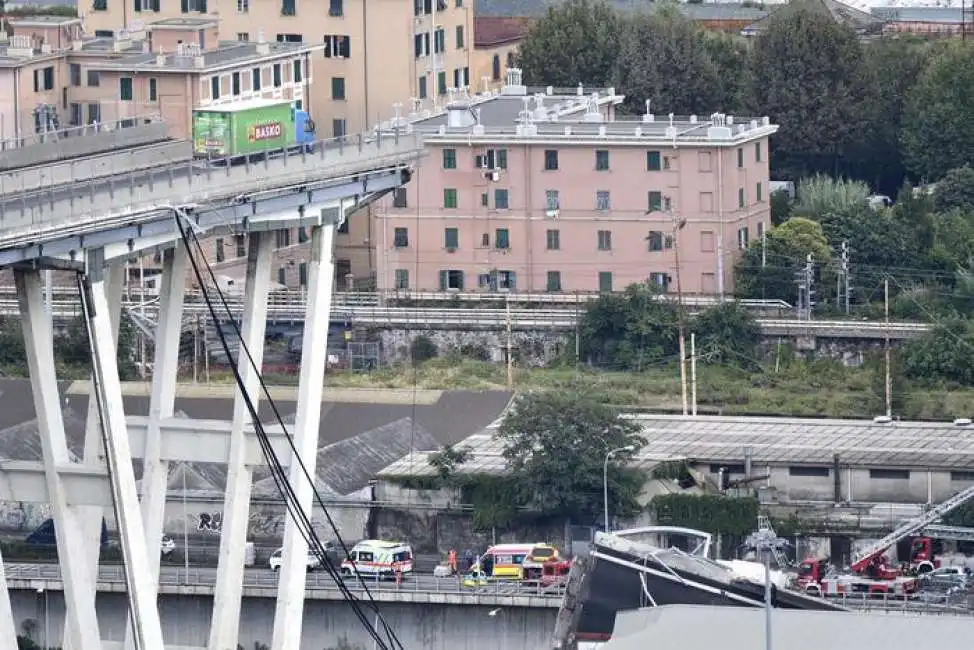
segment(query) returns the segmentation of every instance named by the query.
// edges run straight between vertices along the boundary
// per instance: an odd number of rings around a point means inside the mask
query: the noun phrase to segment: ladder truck
[[[842,579],[853,590],[874,593],[910,592],[914,587],[906,582],[900,584],[903,572],[889,565],[885,552],[902,540],[918,534],[911,546],[909,572],[918,575],[929,573],[940,565],[934,554],[933,538],[944,532],[945,538],[966,539],[965,533],[956,532],[971,530],[937,525],[938,520],[974,497],[974,486],[970,486],[936,506],[923,515],[902,525],[888,535],[863,549],[855,555],[850,568],[855,577],[847,576]],[[829,593],[828,558],[809,558],[802,563],[799,570],[798,585],[808,593]]]

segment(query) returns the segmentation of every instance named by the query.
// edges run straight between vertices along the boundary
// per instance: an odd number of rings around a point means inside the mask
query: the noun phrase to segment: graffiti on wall
[[[201,512],[198,515],[197,531],[218,534],[222,531],[223,518],[220,512],[209,513]]]

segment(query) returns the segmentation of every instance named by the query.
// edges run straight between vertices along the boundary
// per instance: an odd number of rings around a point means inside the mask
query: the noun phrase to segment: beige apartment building
[[[520,70],[510,70],[507,85],[499,93],[470,97],[460,91],[444,110],[410,116],[409,127],[423,133],[430,153],[407,186],[394,196],[377,203],[373,236],[376,242],[377,281],[380,290],[443,291],[595,292],[621,290],[631,283],[649,281],[668,291],[711,295],[732,291],[732,265],[739,252],[761,239],[770,223],[768,141],[778,128],[766,118],[752,119],[720,115],[679,117],[647,114],[629,120],[616,116],[614,108],[624,99],[612,89],[532,92],[520,84]]]
[[[317,79],[305,106],[316,120],[323,135],[353,133],[393,117],[393,104],[399,103],[408,108],[414,98],[430,107],[445,97],[449,87],[477,84],[470,76],[473,47],[473,0],[415,0],[411,3],[398,0],[291,0],[96,0],[82,9],[85,28],[96,35],[110,36],[130,27],[133,22],[153,22],[163,19],[219,19],[219,40],[256,41],[262,33],[268,41],[323,46],[312,58],[311,74]]]

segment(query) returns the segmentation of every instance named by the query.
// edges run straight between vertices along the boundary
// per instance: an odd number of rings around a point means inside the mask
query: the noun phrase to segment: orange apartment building
[[[376,206],[377,280],[381,291],[463,291],[586,292],[623,290],[630,283],[650,281],[667,290],[710,295],[732,291],[733,263],[739,252],[761,239],[770,222],[768,144],[778,127],[765,118],[755,119],[719,115],[682,117],[645,115],[627,119],[615,116],[615,108],[624,98],[612,90],[530,91],[520,84],[520,71],[513,69],[502,91],[471,98],[460,91],[444,111],[411,114],[407,127],[422,132],[430,152],[408,186]]]
[[[82,8],[85,27],[96,35],[110,36],[130,26],[134,21],[155,22],[161,19],[219,20],[218,37],[223,41],[254,42],[262,32],[272,42],[322,46],[311,59],[311,74],[318,80],[307,99],[307,109],[316,117],[322,135],[353,133],[392,117],[395,102],[408,106],[413,97],[432,105],[446,96],[448,87],[476,84],[470,77],[473,46],[473,0],[334,0],[96,0]]]

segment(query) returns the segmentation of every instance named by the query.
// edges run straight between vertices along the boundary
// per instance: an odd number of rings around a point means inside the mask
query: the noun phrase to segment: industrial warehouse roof
[[[629,417],[640,423],[647,444],[636,456],[634,466],[648,469],[662,460],[683,459],[699,462],[742,463],[749,446],[752,462],[779,465],[830,465],[836,453],[843,465],[880,468],[888,467],[974,470],[974,426],[957,426],[950,423],[904,422],[876,423],[866,420],[841,420],[740,417],[638,415]],[[469,473],[503,473],[507,467],[502,455],[504,442],[494,437],[495,425],[462,441],[456,447],[469,449],[468,460],[460,468]],[[385,469],[378,476],[432,475],[434,470],[427,461],[431,452],[413,452]]]

